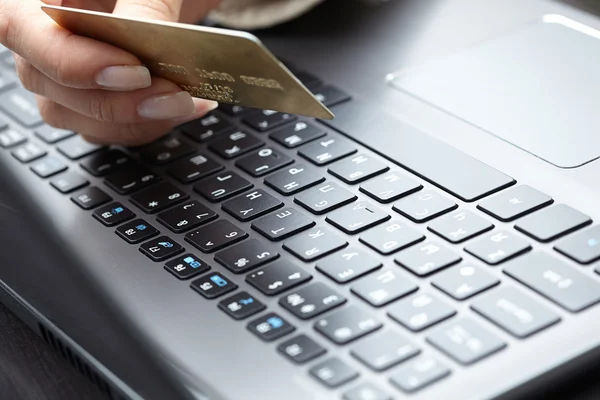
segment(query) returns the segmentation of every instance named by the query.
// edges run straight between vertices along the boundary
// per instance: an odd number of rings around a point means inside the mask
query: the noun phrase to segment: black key
[[[474,363],[493,354],[506,347],[506,343],[494,333],[481,326],[472,319],[463,317],[447,324],[430,333],[426,338],[428,342],[457,361],[464,365],[469,365]]]
[[[251,322],[246,327],[264,341],[273,341],[282,337],[295,331],[296,328],[277,314],[273,313],[269,313]]]
[[[463,264],[446,270],[437,275],[431,280],[431,284],[457,300],[464,300],[501,283],[497,278],[487,271],[478,267]]]
[[[43,178],[49,177],[66,170],[67,166],[56,158],[49,156],[32,165],[30,169],[39,176]]]
[[[55,128],[48,125],[44,125],[35,129],[35,135],[39,138],[45,142],[49,144],[53,144],[72,136],[76,134],[72,131]]]
[[[230,223],[228,220],[217,220],[195,231],[188,233],[184,239],[205,253],[213,252],[242,240],[249,236],[246,232]]]
[[[272,148],[262,148],[236,161],[236,166],[240,168],[249,174],[254,177],[262,176],[282,168],[294,162],[293,159],[282,153]]]
[[[453,146],[424,133],[392,116],[381,112],[366,102],[356,99],[336,106],[335,110],[336,118],[332,120],[322,120],[321,122],[340,132],[342,132],[366,147],[399,164],[406,169],[440,187],[464,201],[474,201],[492,193],[514,184],[515,180],[478,160],[462,152]]]
[[[207,299],[213,299],[235,290],[238,286],[220,273],[215,272],[204,276],[192,282],[191,287]]]
[[[370,247],[381,254],[388,255],[419,242],[425,239],[424,235],[402,222],[395,220],[391,220],[382,225],[369,230],[359,237],[360,242]]]
[[[344,393],[343,400],[393,400],[393,398],[386,393],[369,383],[362,383],[362,384]]]
[[[429,230],[434,232],[452,243],[460,243],[487,231],[493,229],[494,225],[478,215],[468,210],[461,209],[438,219],[432,222],[428,227]]]
[[[425,190],[405,197],[394,204],[393,210],[401,214],[415,222],[425,222],[452,210],[457,208],[458,205],[446,197],[435,191]]]
[[[176,162],[167,169],[167,173],[174,177],[182,183],[189,183],[206,177],[214,173],[221,171],[224,167],[216,162],[212,159],[203,155],[196,155]]]
[[[324,348],[304,334],[301,334],[280,344],[278,347],[279,352],[286,356],[289,359],[298,364],[302,364],[312,360],[326,353],[326,349]]]
[[[312,367],[309,371],[312,376],[313,376],[326,386],[332,388],[338,387],[355,379],[359,376],[359,373],[344,363],[337,357],[333,357]]]
[[[572,232],[582,227],[592,223],[592,221],[590,217],[564,204],[558,204],[544,209],[524,218],[515,224],[515,228],[541,242],[548,242]]]
[[[11,154],[22,163],[27,163],[33,161],[42,157],[48,153],[45,150],[36,144],[30,142],[12,151]]]
[[[349,247],[342,251],[329,256],[319,261],[316,266],[316,269],[323,273],[338,283],[346,283],[381,267],[383,263],[358,249],[353,247]]]
[[[51,185],[62,193],[70,193],[76,190],[88,185],[90,181],[88,181],[79,174],[71,171],[72,172],[66,172],[62,174],[50,181]]]
[[[221,301],[218,306],[222,310],[228,314],[228,315],[237,320],[241,320],[265,310],[266,306],[254,297],[246,292],[239,292]]]
[[[57,150],[62,154],[68,158],[72,160],[76,160],[101,150],[103,146],[95,144],[90,143],[85,141],[81,136],[77,135],[65,140],[58,145]]]
[[[142,188],[146,187],[159,180],[159,176],[146,167],[136,164],[128,164],[123,169],[113,172],[106,176],[105,183],[119,194],[128,194]]]
[[[140,246],[140,251],[152,260],[156,262],[165,260],[178,254],[183,252],[184,248],[170,238],[166,236],[161,236],[157,238],[145,243]]]
[[[550,326],[555,324],[561,320],[558,314],[551,310],[540,302],[525,294],[519,290],[513,287],[506,285],[492,291],[484,296],[477,299],[471,304],[471,308],[505,330],[517,337],[522,338],[528,337]]]
[[[324,181],[325,179],[319,172],[308,167],[304,164],[296,164],[291,167],[270,176],[265,179],[266,184],[280,193],[284,195],[292,195],[317,184]]]
[[[104,204],[112,200],[112,198],[99,188],[93,186],[84,189],[74,194],[71,198],[71,200],[83,209],[86,210],[92,209]]]
[[[399,301],[391,305],[387,314],[393,319],[414,332],[420,331],[449,318],[455,315],[456,311],[437,297],[429,294],[421,292]]]
[[[215,113],[211,113],[206,116],[192,121],[177,128],[192,139],[198,142],[204,142],[234,129],[234,126],[228,121]]]
[[[200,181],[194,185],[194,190],[211,202],[217,202],[231,197],[253,187],[251,183],[237,174],[229,171],[226,171],[218,175]]]
[[[34,127],[42,123],[43,120],[40,114],[34,94],[21,87],[17,87],[13,89],[0,94],[0,109],[8,114],[22,125],[28,128]]]
[[[400,252],[396,258],[395,262],[419,276],[426,276],[461,261],[461,257],[445,247],[433,241],[427,241],[425,242],[408,248]]]
[[[235,105],[224,103],[220,103],[219,106],[219,110],[220,110],[231,116],[237,117],[249,114],[256,111],[256,109],[252,108]]]
[[[600,226],[594,226],[570,236],[559,243],[554,248],[559,252],[582,264],[588,264],[600,259]]]
[[[222,208],[237,219],[241,221],[248,221],[268,213],[284,205],[283,202],[267,193],[263,189],[258,189],[251,192],[237,197],[227,201],[222,204]]]
[[[294,200],[308,210],[317,215],[324,214],[344,205],[352,202],[357,199],[357,196],[353,193],[343,188],[338,184],[334,182],[325,182],[305,191],[297,195]]]
[[[303,261],[311,261],[327,255],[335,251],[345,247],[348,243],[341,237],[324,228],[317,226],[283,243],[283,248],[290,252]]]
[[[380,321],[372,317],[360,307],[350,305],[345,308],[332,313],[327,316],[322,318],[315,323],[315,329],[320,333],[336,344],[346,344],[377,330],[384,326]]]
[[[343,102],[347,101],[351,99],[351,97],[336,87],[330,85],[326,86],[322,86],[318,88],[313,90],[313,92],[316,98],[323,103],[326,107],[330,107]]]
[[[131,219],[135,217],[135,214],[118,202],[114,202],[94,211],[93,216],[102,223],[106,226],[114,226]]]
[[[196,150],[191,145],[175,137],[167,136],[151,144],[146,146],[140,150],[140,155],[143,160],[154,165],[163,165],[174,161],[194,152]]]
[[[363,154],[358,154],[350,158],[339,161],[328,168],[329,173],[330,173],[348,184],[355,184],[361,182],[387,171],[390,168],[382,162],[369,155]]]
[[[309,228],[315,225],[315,222],[313,221],[305,215],[292,208],[287,208],[278,212],[263,217],[257,220],[252,223],[252,228],[260,233],[264,236],[273,241],[282,240]]]
[[[316,282],[306,286],[283,297],[279,300],[279,304],[300,319],[309,319],[344,304],[347,300],[337,292],[320,282]]]
[[[413,179],[406,176],[398,171],[394,170],[370,180],[361,185],[359,189],[362,192],[382,203],[388,203],[396,200],[402,197],[422,189],[422,185]]]
[[[326,217],[326,221],[348,234],[354,234],[365,230],[391,218],[388,214],[374,207],[368,202],[361,201],[347,206],[332,212]]]
[[[352,292],[375,307],[380,307],[408,294],[415,292],[418,288],[413,282],[402,276],[399,271],[386,268],[359,281],[350,288]]]
[[[260,132],[264,132],[275,128],[297,119],[297,117],[291,114],[283,113],[270,110],[260,110],[243,118],[243,122]]]
[[[487,263],[493,265],[498,264],[525,252],[531,249],[531,245],[525,240],[518,236],[515,232],[503,231],[497,231],[488,234],[471,243],[465,247],[466,251]]]
[[[301,121],[280,129],[270,134],[270,138],[282,145],[288,148],[294,148],[309,142],[325,136],[326,132],[312,124]]]
[[[506,263],[503,272],[564,308],[572,312],[578,312],[600,302],[600,282],[583,274],[562,261],[542,252],[533,252],[517,258]]]
[[[352,154],[357,152],[357,150],[351,142],[347,139],[327,136],[316,142],[309,143],[300,150],[299,154],[314,164],[319,165],[325,165],[341,159]]]
[[[158,222],[164,225],[172,231],[176,233],[184,232],[209,222],[217,218],[217,214],[197,201],[189,201],[172,209],[160,213],[157,217]]]
[[[389,380],[395,385],[406,392],[411,393],[422,389],[450,375],[451,371],[445,366],[432,357],[426,356],[415,359],[395,370]]]
[[[166,270],[181,280],[185,280],[210,270],[210,266],[192,254],[187,253],[172,260],[166,263],[164,267]]]
[[[133,204],[147,213],[155,213],[160,211],[187,199],[189,195],[168,182],[163,182],[132,195],[131,200]]]
[[[489,198],[482,200],[477,207],[498,219],[502,221],[511,221],[544,207],[552,203],[553,199],[545,194],[538,191],[527,185],[520,185],[504,191]]]
[[[241,131],[236,131],[220,139],[214,141],[210,144],[209,148],[222,157],[226,159],[230,159],[258,148],[264,145],[262,141],[251,135]]]
[[[12,129],[8,129],[0,132],[0,146],[5,149],[13,147],[23,143],[27,141],[27,138],[21,133],[16,130]]]
[[[131,244],[135,244],[140,243],[153,237],[159,234],[159,232],[156,228],[149,224],[145,221],[141,219],[137,219],[120,226],[116,229],[116,233],[122,238]]]
[[[371,369],[378,372],[386,370],[419,354],[420,350],[412,342],[397,334],[391,331],[386,331],[378,333],[371,337],[361,342],[352,349],[351,354]]]
[[[81,167],[94,176],[103,176],[116,170],[121,166],[129,162],[129,157],[119,150],[112,149],[110,150],[104,151],[87,158],[80,163]]]
[[[246,276],[246,281],[266,295],[272,296],[297,286],[311,279],[312,276],[299,267],[287,260],[283,259],[274,263]]]
[[[249,239],[215,254],[215,260],[233,273],[238,274],[246,272],[268,263],[278,258],[279,254],[272,248],[255,239]]]

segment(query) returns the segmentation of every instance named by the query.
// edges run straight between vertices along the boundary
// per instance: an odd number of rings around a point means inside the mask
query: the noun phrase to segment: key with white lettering
[[[29,128],[34,127],[43,123],[43,119],[40,114],[34,94],[19,86],[14,89],[5,92],[0,95],[0,109],[11,116],[22,125]]]
[[[215,260],[232,272],[238,274],[249,271],[272,261],[278,258],[279,254],[272,248],[255,239],[249,239],[215,254]]]
[[[360,186],[359,190],[382,203],[388,203],[396,200],[402,197],[422,189],[422,185],[416,181],[397,170],[393,170],[378,177],[371,179]]]
[[[340,161],[332,165],[328,168],[328,172],[345,182],[349,184],[354,184],[359,183],[387,171],[390,168],[385,164],[372,156],[364,154],[358,154]]]
[[[410,227],[405,223],[398,220],[388,221],[381,225],[371,229],[362,234],[359,238],[360,242],[370,247],[374,250],[384,255],[391,254],[421,241],[425,239],[425,236],[416,230]]]
[[[270,130],[297,119],[295,115],[273,111],[274,110],[260,110],[253,113],[242,119],[247,124],[260,132],[264,132]]]
[[[234,172],[226,171],[215,176],[201,180],[193,186],[194,190],[211,202],[216,202],[224,200],[249,189],[253,187],[254,185]]]
[[[257,189],[246,194],[240,195],[222,204],[222,208],[237,219],[244,222],[257,218],[283,206],[283,202],[262,190],[263,189]]]
[[[204,142],[234,129],[233,124],[226,120],[216,113],[209,113],[203,117],[189,122],[179,127],[178,130],[182,131],[185,135],[198,142]]]
[[[378,372],[386,370],[419,354],[420,350],[413,343],[402,336],[392,331],[388,331],[380,332],[364,340],[354,347],[351,352],[352,355],[370,368]]]
[[[356,284],[351,287],[352,292],[375,307],[379,307],[389,303],[399,298],[414,292],[418,289],[418,286],[407,278],[401,275],[401,272],[396,269],[387,268],[359,280]]]
[[[560,321],[559,315],[538,301],[514,287],[504,285],[480,297],[471,304],[472,309],[490,320],[513,335],[520,338],[528,337]]]
[[[350,247],[327,257],[319,261],[316,266],[316,269],[323,273],[338,283],[346,283],[381,267],[382,263],[377,259],[354,247]]]
[[[462,209],[449,214],[434,221],[428,226],[429,230],[434,232],[452,243],[459,243],[467,240],[489,230],[493,229],[494,225],[489,222],[485,219],[467,210]]]
[[[351,141],[344,138],[335,138],[330,136],[326,136],[318,141],[310,143],[303,147],[299,152],[299,155],[316,165],[325,165],[341,159],[347,156],[357,152],[357,150]]]
[[[315,222],[305,215],[292,208],[286,208],[274,213],[263,217],[253,222],[251,227],[272,241],[282,240],[294,235],[315,225]]]
[[[344,205],[352,202],[357,199],[357,196],[353,193],[343,188],[337,183],[328,181],[318,185],[299,194],[295,198],[295,202],[301,205],[308,210],[315,214],[319,215],[324,214]]]
[[[303,261],[311,261],[329,254],[346,246],[348,243],[341,237],[327,229],[317,226],[283,243],[283,248],[290,252]]]
[[[496,265],[525,252],[532,248],[528,241],[518,236],[513,232],[503,230],[489,233],[468,244],[465,248],[466,251],[485,262],[492,265]]]
[[[303,121],[299,121],[292,125],[289,125],[270,134],[270,138],[282,145],[288,148],[293,148],[325,136],[325,131],[312,124]]]
[[[490,288],[500,283],[500,281],[487,271],[479,267],[464,264],[447,269],[436,276],[431,280],[431,284],[457,300],[463,300]]]
[[[560,260],[542,252],[535,252],[524,255],[508,262],[504,268],[504,272],[562,307],[572,312],[577,312],[583,310],[600,301],[600,282],[587,276]]]
[[[246,276],[246,281],[264,294],[270,296],[276,295],[299,285],[312,279],[312,276],[303,269],[286,259],[281,259],[271,264],[256,271]]]
[[[290,293],[280,298],[279,304],[297,317],[304,320],[309,319],[344,304],[347,300],[341,295],[323,283],[315,282]]]
[[[393,206],[393,210],[401,214],[415,222],[425,222],[452,210],[459,206],[451,200],[435,191],[429,190],[424,190],[419,192],[409,195],[397,201]]]
[[[193,200],[158,214],[157,219],[160,223],[164,225],[172,231],[176,233],[184,232],[202,225],[216,219],[218,215],[198,201]]]
[[[182,183],[190,183],[206,177],[214,173],[221,171],[224,167],[216,162],[211,158],[198,153],[197,155],[187,157],[174,163],[167,169],[167,173],[174,177]]]
[[[318,320],[314,325],[315,330],[336,344],[346,344],[364,336],[379,329],[383,326],[382,322],[372,316],[360,307],[351,305],[328,315]]]
[[[421,292],[399,301],[390,306],[388,313],[390,317],[412,331],[418,332],[451,317],[455,315],[456,311],[436,296],[426,293]]]
[[[240,131],[236,131],[212,142],[209,146],[211,150],[226,159],[231,159],[256,149],[264,145],[264,142],[245,132]]]
[[[359,374],[356,370],[350,367],[338,358],[337,357],[333,357],[316,365],[309,370],[310,374],[316,378],[320,382],[328,387],[333,388],[340,386],[357,378]]]
[[[277,349],[289,359],[298,364],[306,363],[326,353],[326,349],[304,334],[301,334],[280,344]]]
[[[246,232],[226,220],[218,220],[189,233],[185,236],[185,240],[205,253],[213,252],[235,243],[244,239],[249,235]]]
[[[292,195],[324,181],[326,179],[313,167],[309,167],[305,164],[294,164],[294,165],[270,176],[265,179],[265,184],[272,188],[283,195]]]
[[[427,357],[423,356],[411,361],[397,369],[393,374],[390,379],[393,384],[405,391],[410,393],[418,391],[448,376],[451,372],[447,367],[431,357]]]
[[[388,214],[378,209],[368,202],[361,201],[344,207],[338,210],[332,212],[326,217],[326,221],[348,234],[352,234],[364,231],[365,230],[391,218]]]
[[[254,177],[259,177],[282,168],[293,163],[293,159],[279,151],[268,147],[253,152],[237,160],[236,165],[237,166],[249,174]]]
[[[462,258],[436,241],[427,241],[408,248],[400,252],[395,259],[395,262],[417,275],[422,276],[428,275],[454,264],[458,263]]]

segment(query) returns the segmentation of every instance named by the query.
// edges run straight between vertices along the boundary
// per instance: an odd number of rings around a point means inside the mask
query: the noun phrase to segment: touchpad
[[[556,166],[563,168],[575,168],[600,157],[600,32],[561,16],[549,15],[519,31],[470,49],[463,53],[400,73],[392,78],[392,85],[456,116]]]

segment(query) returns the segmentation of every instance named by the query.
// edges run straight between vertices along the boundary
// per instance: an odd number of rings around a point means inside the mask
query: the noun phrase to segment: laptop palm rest
[[[576,168],[600,157],[600,32],[559,15],[549,15],[521,30],[470,49],[462,53],[396,74],[390,82],[393,86],[470,123],[560,168]]]

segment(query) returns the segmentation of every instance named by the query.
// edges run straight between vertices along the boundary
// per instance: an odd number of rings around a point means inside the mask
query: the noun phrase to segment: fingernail
[[[145,67],[141,66],[110,66],[100,71],[96,76],[95,80],[98,85],[108,89],[119,90],[134,90],[151,86],[151,78],[149,70]]]
[[[210,100],[206,100],[197,98],[193,98],[194,108],[194,113],[191,115],[174,119],[173,123],[177,125],[190,121],[194,119],[199,118],[205,115],[209,112],[217,108],[220,103]]]
[[[145,118],[160,120],[166,120],[189,116],[193,116],[195,113],[195,105],[189,93],[184,91],[174,94],[159,96],[147,99],[138,105],[138,113]]]

